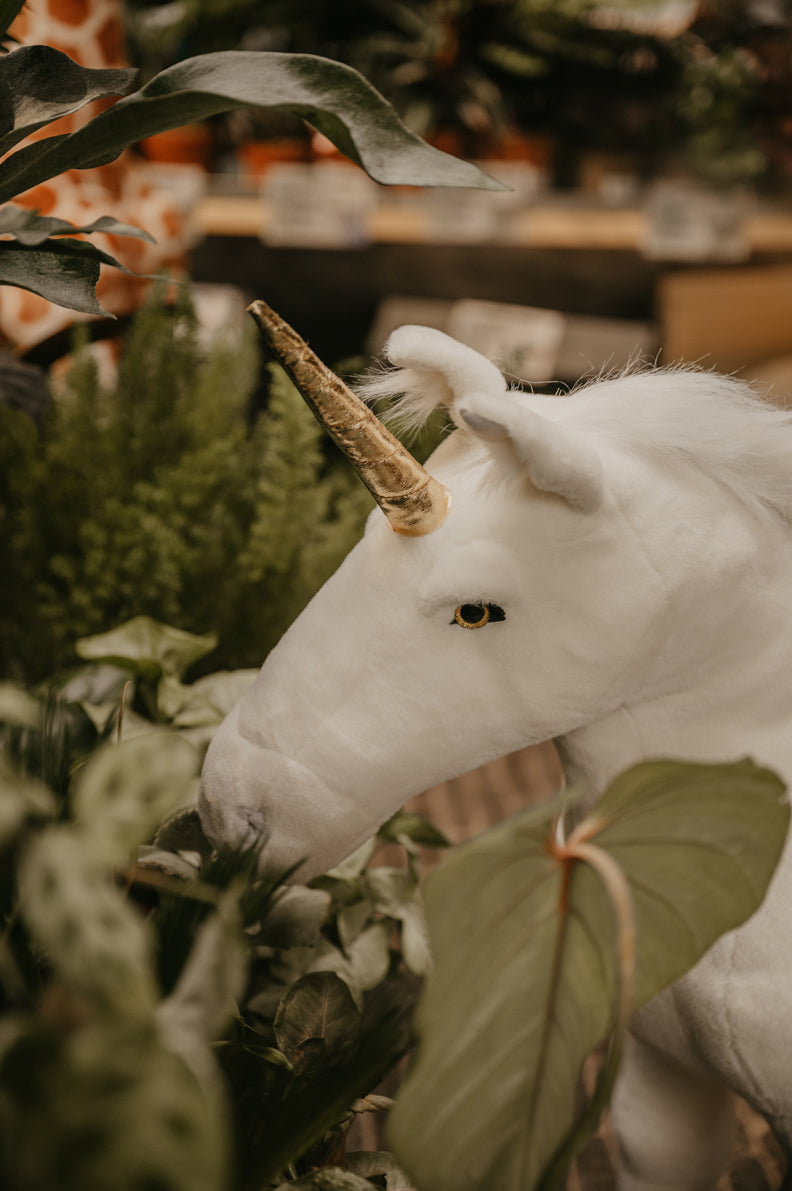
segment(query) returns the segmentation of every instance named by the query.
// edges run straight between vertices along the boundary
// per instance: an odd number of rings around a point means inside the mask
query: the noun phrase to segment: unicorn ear
[[[487,393],[470,393],[454,406],[454,420],[497,448],[498,444],[508,445],[528,474],[535,488],[560,496],[573,508],[582,512],[593,512],[601,505],[604,494],[604,473],[599,455],[566,427],[535,412],[511,395],[494,397]]]
[[[393,331],[385,346],[385,355],[394,368],[357,386],[356,391],[365,400],[398,397],[388,417],[408,430],[418,429],[436,407],[443,406],[450,408],[469,392],[482,391],[503,394],[507,389],[507,384],[499,369],[488,358],[437,329],[418,325],[405,325]]]

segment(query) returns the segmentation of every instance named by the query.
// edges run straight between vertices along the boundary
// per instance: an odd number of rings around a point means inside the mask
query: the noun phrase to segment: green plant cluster
[[[461,845],[422,883],[421,851],[447,842],[421,817],[400,810],[357,853],[305,886],[266,866],[266,850],[211,847],[194,806],[201,755],[216,726],[253,679],[252,671],[215,672],[189,684],[184,676],[213,642],[140,616],[120,628],[76,643],[84,664],[63,684],[35,697],[11,683],[0,683],[0,1183],[6,1191],[338,1191],[406,1191],[410,1187],[499,1191],[504,1187],[561,1187],[578,1147],[591,1135],[612,1088],[630,1012],[689,969],[721,933],[743,923],[759,907],[782,849],[790,817],[780,778],[746,760],[730,766],[651,761],[620,774],[585,818],[579,791],[560,795]],[[361,1113],[388,1111],[390,1152],[348,1150],[350,1128]],[[593,1100],[579,1113],[575,1085],[586,1056],[608,1035],[612,1042]],[[394,1102],[375,1091],[412,1047],[412,1023],[419,994],[418,1053]],[[558,829],[571,810],[578,821],[570,833]]]
[[[268,410],[250,426],[249,401],[261,371],[254,335],[203,349],[189,297],[183,293],[172,310],[155,294],[135,317],[122,354],[116,382],[105,387],[91,353],[79,350],[40,437],[26,413],[1,407],[0,460],[0,556],[4,578],[0,594],[0,647],[6,676],[34,681],[71,662],[73,641],[143,613],[192,632],[217,631],[218,647],[210,667],[260,664],[300,609],[340,562],[359,535],[371,501],[360,484],[324,446],[321,430],[283,372],[272,364],[262,372],[268,391]]]
[[[282,883],[285,873],[259,873],[256,854],[211,850],[193,808],[202,736],[164,713],[165,706],[186,707],[174,696],[185,668],[207,643],[151,621],[138,620],[110,638],[89,640],[80,650],[91,657],[59,695],[36,699],[12,683],[0,685],[0,1186],[12,1191],[262,1191],[283,1186],[400,1191],[408,1182],[389,1153],[346,1153],[346,1137],[358,1114],[387,1110],[390,1100],[370,1093],[409,1045],[411,1013],[428,954],[419,890],[419,847],[446,843],[424,820],[400,812],[381,830],[379,843],[397,844],[406,864],[369,866],[377,840],[309,887]],[[207,682],[205,678],[203,726],[211,731]],[[214,727],[224,712],[223,696],[215,691]],[[217,691],[227,690],[229,676],[220,676]]]

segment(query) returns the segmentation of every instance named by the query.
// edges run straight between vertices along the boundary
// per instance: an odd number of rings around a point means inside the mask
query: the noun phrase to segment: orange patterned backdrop
[[[146,230],[157,240],[155,245],[133,238],[106,234],[91,236],[91,240],[136,273],[183,272],[185,252],[190,243],[190,231],[180,201],[162,190],[153,166],[127,150],[113,163],[87,171],[71,170],[15,198],[16,203],[84,226],[104,214]],[[98,68],[128,66],[120,0],[31,0],[11,27],[10,33],[22,44],[45,44],[62,51],[85,67]],[[64,329],[83,316],[52,304],[37,295],[9,286],[0,288],[0,336],[21,352]],[[128,314],[139,305],[148,282],[104,266],[96,292],[102,307],[116,315]],[[34,133],[31,140],[77,129],[114,100],[101,100]]]

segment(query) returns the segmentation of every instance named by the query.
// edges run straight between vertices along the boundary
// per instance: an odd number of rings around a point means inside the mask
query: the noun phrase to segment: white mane
[[[620,375],[587,381],[564,395],[528,395],[533,409],[586,434],[646,456],[680,457],[730,487],[741,499],[770,506],[792,521],[792,410],[769,403],[747,382],[691,366],[627,371]],[[408,367],[385,370],[358,385],[358,392],[367,401],[392,400],[384,418],[406,433],[418,432],[436,407],[445,406],[453,416],[453,392],[440,372]]]

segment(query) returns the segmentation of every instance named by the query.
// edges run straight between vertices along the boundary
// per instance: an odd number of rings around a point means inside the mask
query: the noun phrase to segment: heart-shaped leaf
[[[557,1178],[557,1160],[575,1129],[575,1090],[585,1056],[618,1024],[616,1007],[621,983],[615,913],[600,870],[574,856],[573,837],[617,869],[629,887],[637,931],[637,1006],[682,974],[726,931],[743,923],[759,907],[786,838],[790,814],[778,777],[749,763],[714,766],[659,762],[637,766],[616,780],[565,847],[559,844],[553,827],[562,805],[557,801],[523,813],[456,850],[427,881],[424,895],[436,969],[418,1014],[419,1052],[391,1116],[391,1137],[397,1156],[421,1188],[443,1191],[529,1191]]]
[[[216,637],[212,635],[200,636],[159,622],[147,616],[137,616],[112,630],[79,640],[74,648],[80,657],[90,660],[99,660],[122,665],[155,679],[165,675],[180,678],[193,663],[211,651],[216,646]]]

